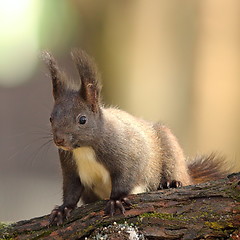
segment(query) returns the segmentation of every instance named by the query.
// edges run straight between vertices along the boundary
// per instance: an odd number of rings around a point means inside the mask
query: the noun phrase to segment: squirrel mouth
[[[57,145],[58,148],[63,150],[66,151],[72,151],[73,149],[73,148],[65,146],[61,146]]]
[[[80,145],[78,144],[74,144],[74,146],[72,147],[60,145],[57,145],[58,148],[63,150],[66,151],[73,151],[75,149],[80,147]]]
[[[57,147],[65,151],[72,151],[73,149],[73,148],[61,146],[59,146]]]

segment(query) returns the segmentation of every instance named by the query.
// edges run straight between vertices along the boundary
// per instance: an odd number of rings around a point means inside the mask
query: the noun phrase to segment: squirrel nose
[[[54,142],[55,142],[57,146],[61,146],[64,145],[65,140],[64,139],[64,138],[56,136],[54,136]]]

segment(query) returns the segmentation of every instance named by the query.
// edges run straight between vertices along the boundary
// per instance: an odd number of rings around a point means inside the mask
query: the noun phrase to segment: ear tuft
[[[92,111],[98,111],[99,107],[101,86],[100,85],[99,75],[97,69],[95,62],[85,51],[78,49],[74,49],[71,53],[72,58],[76,65],[77,69],[78,70],[81,82],[81,88],[79,92],[82,98],[87,101],[87,102],[91,107]]]
[[[63,90],[63,83],[64,73],[59,70],[57,63],[55,59],[50,52],[46,51],[43,51],[41,55],[42,60],[45,62],[49,69],[51,75],[53,88],[53,95],[55,100],[59,97]]]
[[[45,50],[43,51],[42,51],[40,56],[43,61],[48,65],[50,65],[51,62],[53,58],[51,54],[51,53],[46,50]]]
[[[43,51],[41,55],[42,60],[46,63],[50,71],[51,75],[55,76],[56,77],[58,75],[59,71],[56,61],[50,52],[46,51]]]

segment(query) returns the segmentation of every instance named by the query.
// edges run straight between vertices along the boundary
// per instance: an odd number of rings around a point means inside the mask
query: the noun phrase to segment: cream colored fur
[[[74,150],[73,151],[73,155],[77,164],[78,169],[80,178],[83,185],[88,187],[92,189],[96,195],[97,195],[102,199],[109,198],[110,196],[112,184],[111,185],[111,180],[109,172],[105,167],[96,160],[96,156],[94,150],[90,147],[81,147]]]
[[[131,194],[136,194],[143,193],[147,191],[147,187],[142,185],[140,186],[141,185],[134,187],[134,188],[131,192]]]
[[[90,188],[102,199],[108,198],[110,197],[111,189],[111,182],[110,175],[107,169],[101,164],[96,161],[96,156],[94,150],[90,147],[82,147],[74,150],[73,153],[74,158],[77,164],[78,169],[81,180],[84,185]],[[147,187],[142,185],[137,185],[131,192],[131,194],[135,194],[142,193],[147,191]]]

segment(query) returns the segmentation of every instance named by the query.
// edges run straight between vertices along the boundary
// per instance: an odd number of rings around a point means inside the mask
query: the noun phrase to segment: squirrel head
[[[50,119],[54,141],[57,146],[65,150],[72,150],[79,147],[86,146],[92,146],[97,139],[101,128],[101,123],[100,92],[101,88],[99,83],[97,69],[93,60],[87,54],[87,53],[81,50],[73,50],[71,53],[72,58],[76,65],[80,77],[76,82],[69,79],[64,72],[60,70],[53,56],[48,52],[43,52],[43,58],[49,68],[52,80],[54,104]]]

